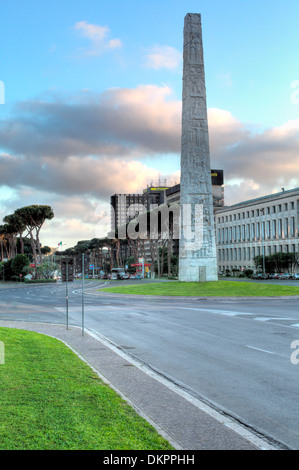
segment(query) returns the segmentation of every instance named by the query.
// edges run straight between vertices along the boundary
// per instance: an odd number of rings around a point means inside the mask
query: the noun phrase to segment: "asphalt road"
[[[204,400],[265,435],[285,444],[292,449],[299,449],[299,414],[298,407],[299,385],[299,365],[296,360],[299,356],[291,346],[293,341],[299,341],[299,299],[246,299],[233,300],[162,298],[119,297],[102,293],[92,287],[100,282],[86,281],[84,299],[84,327],[102,338],[106,338],[139,360],[181,386],[191,394]],[[0,319],[55,323],[62,324],[82,325],[82,294],[80,281],[68,284],[68,303],[66,299],[66,284],[36,286],[4,287],[0,288]]]

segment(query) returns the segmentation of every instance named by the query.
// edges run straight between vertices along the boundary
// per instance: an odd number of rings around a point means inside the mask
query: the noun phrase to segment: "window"
[[[272,234],[273,238],[276,238],[277,233],[276,230],[277,230],[276,225],[276,220],[273,220],[272,223]]]
[[[295,236],[295,217],[291,217],[290,220],[290,236]]]
[[[277,229],[278,233],[278,237],[280,237],[281,239],[282,235],[282,219],[278,219],[278,225]]]
[[[248,242],[250,239],[250,226],[251,225],[247,224],[246,229],[246,236]]]
[[[256,238],[259,239],[260,237],[260,223],[258,223],[260,222],[256,223]]]
[[[284,234],[285,238],[289,236],[289,229],[288,222],[288,218],[285,218],[284,221]]]
[[[266,223],[266,230],[267,238],[269,239],[271,236],[271,232],[270,221],[269,219]]]
[[[251,237],[253,241],[255,238],[255,225],[253,222],[251,225]]]

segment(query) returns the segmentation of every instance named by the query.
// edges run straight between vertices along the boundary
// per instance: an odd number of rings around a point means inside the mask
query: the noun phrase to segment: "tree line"
[[[50,220],[54,217],[54,213],[51,207],[46,205],[30,205],[16,209],[12,214],[6,215],[3,219],[3,223],[0,227],[0,239],[1,261],[7,260],[12,261],[20,254],[23,258],[18,257],[14,264],[16,267],[13,271],[19,270],[19,264],[26,261],[26,255],[29,255],[36,266],[42,263],[42,255],[50,251],[49,247],[42,247],[40,241],[40,232],[43,225],[46,220]]]
[[[263,266],[265,266],[265,273],[280,273],[284,271],[294,272],[296,267],[299,265],[299,253],[297,252],[287,253],[279,252],[271,255],[264,256],[260,255],[253,258],[253,261],[256,268],[262,270]]]
[[[177,231],[177,219],[174,214],[178,209],[176,205],[171,206],[167,205],[160,206],[156,209],[140,214],[133,220],[123,226],[116,229],[114,233],[102,238],[94,238],[90,240],[84,240],[80,241],[73,247],[60,252],[56,252],[54,255],[70,257],[76,257],[82,253],[89,253],[93,260],[97,260],[98,266],[102,267],[105,272],[110,272],[113,267],[125,267],[138,262],[139,258],[147,259],[146,252],[149,250],[152,262],[150,270],[156,273],[159,277],[165,274],[169,276],[177,276],[178,272],[178,257],[173,251],[174,241]]]

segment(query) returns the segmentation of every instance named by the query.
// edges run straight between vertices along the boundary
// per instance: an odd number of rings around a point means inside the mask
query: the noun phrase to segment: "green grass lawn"
[[[131,294],[138,295],[153,295],[176,296],[225,296],[229,297],[252,296],[282,296],[299,295],[299,287],[293,286],[286,286],[270,284],[256,283],[228,281],[221,281],[200,283],[192,282],[189,283],[185,282],[174,281],[170,282],[152,283],[127,286],[121,286],[99,289],[102,291],[113,293]]]
[[[169,443],[163,438],[118,395],[107,385],[103,383],[90,367],[78,358],[66,345],[55,339],[37,333],[7,328],[0,328],[0,341],[4,343],[5,358],[0,365],[0,450],[117,450],[121,449],[154,450],[172,449]]]

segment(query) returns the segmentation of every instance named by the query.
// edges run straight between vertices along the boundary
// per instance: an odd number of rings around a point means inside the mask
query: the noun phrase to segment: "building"
[[[215,208],[224,206],[224,189],[223,182],[224,184],[223,174],[223,170],[217,170],[211,169],[212,186],[213,206]],[[166,189],[165,192],[163,201],[168,204],[175,203],[180,203],[180,184],[176,185]]]
[[[115,194],[110,198],[111,210],[111,230],[113,234],[116,229],[128,223],[141,213],[150,210],[150,206],[154,204],[158,205],[163,204],[164,198],[164,191],[169,188],[159,186],[155,187],[152,186],[145,189],[142,194]]]
[[[215,213],[216,240],[217,248],[218,269],[222,272],[254,268],[253,259],[257,255],[267,256],[280,252],[299,252],[299,187],[277,193],[221,208],[216,208]]]
[[[145,211],[149,211],[152,205],[170,204],[180,201],[180,184],[170,187],[166,185],[161,187],[158,183],[157,187],[152,185],[143,190],[143,194],[115,194],[110,198],[111,210],[111,232],[114,233],[116,228],[120,227],[128,223],[141,213]],[[223,207],[224,201],[223,170],[211,170],[213,201],[213,207]]]

